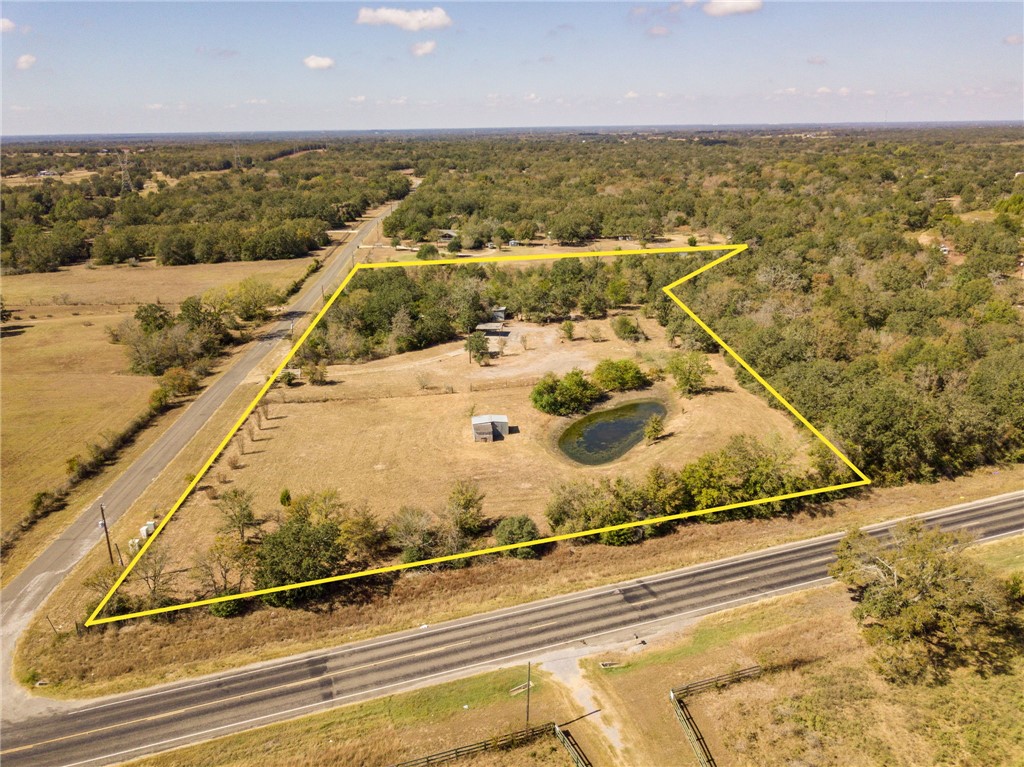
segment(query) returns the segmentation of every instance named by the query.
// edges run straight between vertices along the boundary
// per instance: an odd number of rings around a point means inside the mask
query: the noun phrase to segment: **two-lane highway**
[[[540,657],[561,649],[649,632],[684,619],[825,582],[839,533],[642,579],[565,596],[222,674],[82,705],[55,715],[38,717],[5,728],[2,755],[4,767],[107,764],[362,699]],[[968,528],[983,541],[1024,531],[1024,491],[924,514],[923,519],[947,529]],[[874,534],[885,535],[892,522],[866,528]]]
[[[211,385],[179,415],[176,421],[84,511],[31,563],[2,590],[2,661],[0,676],[6,708],[13,701],[25,707],[33,704],[11,680],[11,664],[16,639],[28,624],[32,615],[64,577],[100,540],[96,527],[101,499],[105,504],[108,524],[112,524],[128,510],[171,461],[192,439],[237,388],[279,345],[289,332],[291,320],[287,319],[275,323]],[[309,282],[306,290],[285,310],[287,316],[296,317],[310,312],[329,287],[332,292],[352,267],[360,243],[390,211],[389,207],[362,223],[348,241],[336,248],[322,271]]]

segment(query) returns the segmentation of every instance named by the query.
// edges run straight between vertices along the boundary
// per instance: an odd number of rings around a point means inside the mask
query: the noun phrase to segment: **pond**
[[[571,424],[559,439],[558,444],[563,453],[575,461],[587,465],[598,465],[610,462],[622,456],[642,440],[645,422],[653,415],[664,417],[667,411],[661,403],[654,400],[639,400],[608,410],[590,414]]]

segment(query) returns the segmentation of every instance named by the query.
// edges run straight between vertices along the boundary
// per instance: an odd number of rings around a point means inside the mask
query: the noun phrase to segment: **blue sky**
[[[4,2],[2,6],[2,134],[455,128],[578,125],[1009,120],[1024,118],[1024,5],[1018,2],[788,2],[752,0],[691,0],[672,4],[600,2],[313,3]]]

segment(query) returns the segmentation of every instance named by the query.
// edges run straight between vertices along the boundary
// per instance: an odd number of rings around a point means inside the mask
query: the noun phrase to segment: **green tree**
[[[478,484],[470,480],[458,480],[453,485],[449,495],[446,507],[446,513],[457,530],[464,536],[473,537],[480,535],[485,528],[486,524],[482,511],[484,495],[481,491]]]
[[[239,318],[245,321],[254,321],[263,322],[270,318],[270,307],[281,302],[281,295],[267,282],[254,277],[249,277],[238,284],[231,293],[230,299],[232,308]]]
[[[461,252],[462,248],[462,242],[459,237],[455,237],[447,244],[447,250],[449,254],[456,255]]]
[[[635,343],[645,340],[646,336],[636,321],[632,318],[626,315],[618,315],[611,320],[611,327],[616,336],[623,340]]]
[[[675,380],[675,387],[680,394],[687,397],[691,397],[705,390],[707,385],[706,379],[713,371],[704,354],[696,351],[681,353],[676,353],[670,356],[666,368]]]
[[[837,560],[830,569],[830,574],[848,587],[855,605],[853,614],[863,628],[866,640],[876,649],[872,664],[887,679],[895,683],[943,682],[953,668],[968,667],[985,674],[1004,670],[1014,650],[1013,638],[1022,628],[1019,618],[1020,609],[1008,584],[989,574],[982,566],[964,554],[969,539],[961,533],[945,533],[915,520],[895,526],[891,541],[879,540],[860,530],[848,534],[837,547]]]
[[[664,421],[662,417],[657,415],[652,415],[646,421],[644,427],[644,436],[646,441],[650,444],[654,443],[661,437],[664,432]]]
[[[586,412],[603,396],[602,390],[590,381],[580,369],[574,369],[561,378],[552,373],[545,374],[531,392],[531,401],[537,409],[548,414],[566,416]]]
[[[565,340],[572,342],[574,339],[575,324],[570,320],[566,320],[560,324],[560,330]]]
[[[254,508],[254,497],[251,491],[240,488],[233,488],[220,495],[216,505],[223,517],[223,524],[220,530],[225,533],[237,533],[240,542],[246,542],[248,532],[258,530],[265,522],[257,517]]]
[[[135,319],[139,324],[143,332],[148,335],[164,329],[168,327],[172,324],[173,320],[172,316],[166,308],[160,305],[151,303],[139,305],[134,314]]]
[[[478,331],[470,334],[465,341],[465,347],[469,355],[471,360],[483,365],[489,359],[489,347],[487,339],[483,332]]]
[[[495,529],[495,539],[499,545],[511,545],[536,540],[539,536],[539,530],[531,518],[525,515],[518,515],[503,519]],[[506,552],[511,556],[523,559],[533,559],[538,557],[537,547],[525,546]]]
[[[436,246],[432,244],[423,244],[418,250],[416,256],[418,259],[425,260],[430,260],[439,258],[440,254]]]
[[[292,515],[276,531],[266,535],[258,550],[254,581],[257,589],[265,589],[323,579],[348,572],[345,546],[339,541],[340,532],[338,523],[332,520],[318,520],[304,515]],[[266,595],[262,599],[273,606],[296,607],[313,600],[323,600],[340,590],[338,584],[320,584]]]
[[[612,391],[624,391],[644,388],[651,385],[651,380],[634,361],[628,359],[616,360],[606,360],[599,362],[592,374],[593,381],[605,390]]]

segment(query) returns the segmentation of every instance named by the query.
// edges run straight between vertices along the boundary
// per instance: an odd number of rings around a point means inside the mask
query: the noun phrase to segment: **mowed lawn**
[[[118,432],[145,409],[156,379],[129,374],[124,349],[110,342],[106,329],[131,316],[140,303],[159,301],[173,308],[184,298],[216,287],[229,287],[250,276],[258,276],[281,288],[302,275],[310,258],[284,262],[253,262],[164,268],[149,263],[136,267],[97,267],[77,266],[55,273],[5,276],[3,288],[5,307],[14,310],[14,317],[5,326],[0,348],[2,363],[2,447],[0,451],[2,528],[6,531],[22,517],[35,493],[56,487],[66,476],[66,460],[85,451],[90,443],[102,440],[104,432]]]

